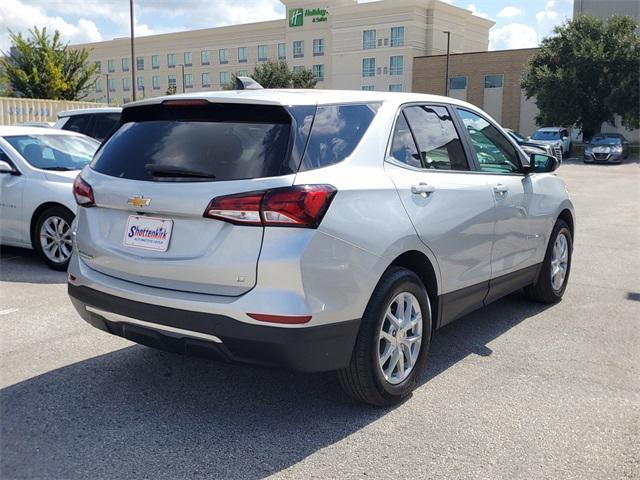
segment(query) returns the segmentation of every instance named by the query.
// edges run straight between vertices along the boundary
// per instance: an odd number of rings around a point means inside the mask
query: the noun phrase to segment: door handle
[[[418,194],[424,197],[425,197],[429,194],[435,192],[435,186],[426,184],[422,182],[417,185],[415,185],[411,186],[411,192],[414,194]]]
[[[494,193],[499,194],[497,195],[504,196],[508,191],[508,187],[502,184],[498,184],[494,186],[493,185],[493,189]]]

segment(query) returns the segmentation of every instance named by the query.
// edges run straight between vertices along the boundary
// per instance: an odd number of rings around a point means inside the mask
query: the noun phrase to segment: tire
[[[60,206],[53,206],[43,211],[39,216],[34,224],[33,239],[33,244],[34,248],[46,265],[55,270],[66,271],[72,251],[71,238],[71,225],[74,218],[74,214],[64,207]]]
[[[339,381],[345,392],[358,401],[375,406],[387,406],[399,403],[411,394],[425,366],[431,338],[431,311],[429,299],[423,284],[417,275],[411,271],[403,268],[391,267],[383,275],[372,295],[361,321],[360,329],[348,367],[338,372]],[[409,342],[418,337],[417,332],[418,325],[405,331],[400,329],[390,331],[398,336],[392,337],[387,330],[383,339],[382,329],[392,329],[395,325],[386,314],[389,308],[392,313],[394,305],[398,307],[401,303],[408,305],[410,301],[412,305],[412,318],[418,304],[421,315],[421,341],[419,347],[409,347],[403,342],[399,348],[392,345],[391,340]],[[388,349],[394,352],[381,367],[379,358],[388,355]],[[418,356],[413,357],[413,367],[408,359],[411,351]],[[406,370],[400,375],[400,356]],[[387,379],[383,369],[384,364],[392,376]],[[390,367],[394,359],[397,367]],[[394,372],[398,373],[393,377]],[[402,302],[397,299],[402,298]]]
[[[531,299],[543,303],[552,304],[560,301],[566,289],[570,273],[573,247],[571,233],[567,223],[560,219],[556,223],[552,232],[541,270],[535,283],[525,288],[525,294]],[[557,262],[554,260],[556,244],[559,240],[560,236],[564,236],[566,243],[566,260],[564,274],[562,278],[562,285],[554,284],[552,277],[553,264]],[[561,259],[565,256],[560,252]],[[562,260],[559,266],[562,269]]]

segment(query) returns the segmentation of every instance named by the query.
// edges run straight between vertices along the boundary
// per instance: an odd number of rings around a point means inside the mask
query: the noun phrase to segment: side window
[[[63,129],[66,130],[82,133],[86,132],[91,115],[71,115],[68,121],[64,124]]]
[[[401,112],[397,120],[392,140],[391,149],[391,154],[394,159],[413,167],[421,168],[422,166],[419,154],[404,114]]]
[[[518,154],[515,148],[499,130],[482,117],[472,112],[462,109],[457,109],[463,123],[469,134],[472,146],[476,153],[481,171],[496,173],[515,173],[521,171],[520,163]]]
[[[415,106],[406,108],[404,112],[414,134],[417,143],[424,168],[431,169],[465,171],[470,169],[459,137],[457,133],[452,119],[446,107],[436,106]]]
[[[102,141],[108,137],[117,127],[119,123],[120,118],[120,114],[100,114],[94,116],[94,120],[93,122],[91,136],[97,140]]]

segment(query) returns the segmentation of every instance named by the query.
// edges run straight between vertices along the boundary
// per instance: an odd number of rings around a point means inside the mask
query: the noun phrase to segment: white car
[[[47,265],[54,269],[65,270],[68,264],[72,247],[70,226],[75,216],[76,205],[72,191],[72,184],[79,171],[90,162],[101,143],[82,134],[54,129],[31,127],[8,126],[0,128],[0,244],[34,249],[40,254]]]
[[[556,156],[566,158],[570,153],[572,149],[572,143],[570,134],[568,129],[560,127],[544,127],[537,130],[530,138],[538,142],[548,144],[554,149],[554,153]]]
[[[99,108],[93,108],[70,110],[58,113],[58,120],[53,127],[56,128],[72,131],[84,134],[102,142],[112,134],[116,130],[119,125],[122,108],[118,107],[101,107]]]

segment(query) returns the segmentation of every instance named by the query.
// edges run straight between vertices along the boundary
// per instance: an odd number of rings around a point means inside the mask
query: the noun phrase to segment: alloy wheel
[[[555,241],[552,253],[550,274],[551,276],[551,283],[554,290],[559,291],[563,287],[567,272],[569,255],[569,247],[568,241],[564,233],[559,233]]]
[[[59,264],[63,264],[70,258],[72,251],[72,242],[70,225],[62,218],[54,215],[45,219],[40,229],[40,243],[44,254],[50,261]]]

